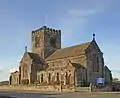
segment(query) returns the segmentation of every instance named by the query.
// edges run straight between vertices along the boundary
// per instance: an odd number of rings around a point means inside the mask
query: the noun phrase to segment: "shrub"
[[[46,81],[45,81],[41,83],[39,84],[43,86],[44,86],[48,85]]]
[[[60,85],[60,81],[52,81],[48,84],[51,85]]]
[[[22,79],[21,81],[23,85],[28,85],[29,84],[29,80],[27,79]]]

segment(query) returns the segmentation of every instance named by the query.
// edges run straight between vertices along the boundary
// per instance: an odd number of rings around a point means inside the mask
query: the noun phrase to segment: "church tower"
[[[55,51],[58,49],[61,49],[61,30],[57,30],[50,28],[46,26],[43,26],[43,27],[37,30],[33,31],[32,32],[32,36],[31,34],[32,38],[32,52],[39,54],[42,58],[43,56],[43,59],[45,59],[49,56]]]

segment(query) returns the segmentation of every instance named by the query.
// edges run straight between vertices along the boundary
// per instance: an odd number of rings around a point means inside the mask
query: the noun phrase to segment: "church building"
[[[81,86],[88,85],[91,83],[96,84],[97,78],[104,78],[105,71],[104,70],[105,68],[103,54],[98,45],[95,39],[95,34],[93,34],[93,37],[91,41],[87,42],[77,45],[69,47],[63,48],[61,48],[61,30],[58,30],[50,28],[46,26],[44,26],[39,29],[32,31],[31,36],[32,43],[32,47],[31,52],[27,52],[27,47],[25,48],[25,52],[19,64],[19,72],[12,73],[10,76],[11,85],[15,85],[26,84],[26,85],[39,84],[43,85],[46,84],[50,85],[54,84],[58,84],[62,83],[64,85],[68,85]],[[17,78],[14,77],[19,77]]]

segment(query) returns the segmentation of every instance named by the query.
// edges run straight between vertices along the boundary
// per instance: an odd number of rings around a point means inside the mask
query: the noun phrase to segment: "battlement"
[[[39,29],[32,31],[32,35],[37,34],[35,33],[45,32],[49,32],[56,33],[60,35],[61,35],[61,30],[57,30],[52,28],[46,27],[48,26],[44,26]]]

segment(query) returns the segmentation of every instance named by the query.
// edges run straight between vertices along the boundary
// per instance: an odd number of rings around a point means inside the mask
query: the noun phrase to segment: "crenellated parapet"
[[[57,30],[52,28],[46,27],[48,26],[44,26],[39,29],[35,30],[32,31],[32,35],[33,35],[43,32],[56,34],[56,33],[60,35],[61,35],[61,30]]]

